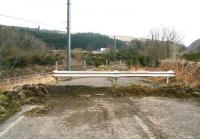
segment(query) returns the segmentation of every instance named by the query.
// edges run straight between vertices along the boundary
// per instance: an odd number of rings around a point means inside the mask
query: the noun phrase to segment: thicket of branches
[[[166,28],[154,28],[150,30],[150,38],[145,40],[132,40],[129,45],[128,49],[120,50],[117,54],[117,59],[125,60],[125,61],[130,67],[130,64],[134,65],[145,66],[157,66],[159,65],[159,61],[163,59],[176,59],[182,57],[183,50],[185,49],[185,46],[181,44],[181,40],[182,38],[180,34],[174,29],[168,28],[164,27]]]
[[[185,48],[185,46],[181,44],[181,40],[182,38],[180,34],[174,29],[168,28],[152,28],[150,32],[150,37],[149,39],[137,40],[132,40],[128,46],[121,49],[116,53],[116,59],[119,60],[125,61],[125,62],[129,67],[132,66],[149,66],[149,67],[153,66],[157,66],[159,65],[159,61],[165,59],[174,59],[181,58],[183,53],[183,51]],[[105,63],[105,59],[109,59],[107,60],[112,61],[114,60],[114,54],[112,50],[110,54],[98,56],[93,56],[87,57],[87,59],[95,61],[99,61],[95,63]]]
[[[162,27],[160,28],[153,28],[150,30],[150,34],[149,38],[151,39],[146,40],[142,43],[143,47],[139,51],[139,53],[145,56],[147,56],[152,60],[152,64],[156,66],[159,62],[160,60],[165,59],[172,58],[170,59],[175,59],[181,56],[181,54],[185,48],[185,46],[181,44],[182,37],[180,33],[179,35],[179,32],[172,28]]]
[[[38,64],[39,65],[46,65],[51,64],[56,61],[48,54],[48,52],[47,45],[41,40],[35,37],[31,34],[27,32],[21,31],[14,27],[12,27],[0,26],[0,66],[1,70],[16,67],[24,67],[30,65]]]

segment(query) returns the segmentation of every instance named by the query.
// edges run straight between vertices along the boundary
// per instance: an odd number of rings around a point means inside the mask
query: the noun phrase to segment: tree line
[[[34,65],[42,65],[42,66],[55,64],[56,60],[62,61],[65,57],[65,56],[57,54],[56,55],[48,51],[52,49],[58,49],[65,50],[67,42],[67,34],[62,32],[45,30],[41,30],[28,28],[16,27],[12,27],[0,25],[0,69],[7,69],[11,68],[24,67]],[[76,34],[72,34],[72,49],[79,48],[83,50],[96,50],[105,47],[113,47],[114,40],[107,36],[99,34],[93,33],[78,33]],[[124,41],[117,40],[118,48],[123,47],[124,45]]]
[[[103,35],[96,33],[75,33],[74,35],[73,33],[71,39],[72,43],[72,49],[76,49],[79,48],[83,50],[87,50],[89,51],[96,50],[102,48],[108,48],[113,47],[114,41],[114,39],[109,37],[110,36]],[[26,32],[28,32],[32,34],[36,37],[40,39],[46,43],[49,49],[66,49],[67,46],[66,45],[68,40],[67,39],[67,34],[63,32],[56,31],[42,30],[26,28],[19,28],[19,30]],[[117,46],[119,49],[123,47],[124,47],[125,44],[126,43],[120,40],[116,40],[117,44]]]
[[[57,54],[53,54],[48,51],[50,49],[58,49],[65,50],[67,42],[67,37],[66,33],[62,32],[45,30],[32,29],[28,28],[14,27],[0,26],[0,63],[1,67],[23,67],[36,64],[41,65],[54,65],[56,60],[62,61],[65,57]],[[193,56],[198,60],[199,55],[192,56],[184,55],[185,46],[181,44],[181,36],[175,29],[167,28],[153,28],[150,32],[149,39],[145,39],[141,40],[137,39],[133,40],[128,44],[126,44],[123,41],[117,40],[117,44],[116,59],[125,61],[126,65],[154,66],[158,66],[160,60],[169,58],[174,59],[179,58],[192,59]],[[77,33],[72,35],[72,48],[74,49],[78,48],[84,50],[95,50],[106,47],[112,48],[111,49],[110,53],[99,55],[88,54],[81,59],[85,59],[91,63],[95,63],[96,66],[100,65],[104,63],[107,58],[110,61],[114,61],[114,51],[113,47],[114,43],[114,39],[104,35],[93,33]]]
[[[128,45],[128,46],[121,49],[116,52],[116,59],[119,60],[123,60],[129,67],[132,66],[148,66],[150,67],[159,65],[159,61],[163,59],[169,59],[186,58],[182,56],[186,47],[181,43],[181,36],[175,29],[167,28],[154,28],[150,30],[150,35],[149,39],[141,39],[143,40],[136,39],[131,41]],[[98,63],[97,66],[101,65],[102,64],[100,63],[105,64],[105,59],[107,59],[110,61],[114,61],[114,52],[112,51],[106,55],[97,56],[93,55],[86,58],[90,60],[90,64],[92,60],[98,62],[92,62],[94,63]]]

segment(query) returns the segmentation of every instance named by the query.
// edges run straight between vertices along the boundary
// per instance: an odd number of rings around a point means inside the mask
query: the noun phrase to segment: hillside
[[[200,51],[200,39],[199,39],[195,41],[187,48],[187,52],[190,53],[195,53]]]
[[[127,42],[131,42],[133,40],[137,39],[137,38],[126,36],[122,36],[116,35],[116,37],[115,35],[116,39]],[[109,35],[110,38],[114,38],[114,35]]]
[[[113,47],[114,43],[114,39],[110,38],[109,36],[103,35],[96,33],[75,33],[73,34],[72,35],[72,49],[77,49],[77,48],[85,50],[96,50],[102,48]],[[44,41],[47,45],[49,49],[66,49],[67,39],[67,34],[63,32],[46,30],[41,30],[26,28],[17,28],[20,30],[26,32],[28,32],[32,34],[36,37]],[[126,43],[120,40],[117,40],[117,47],[119,48],[124,47],[125,44]]]
[[[17,32],[20,34],[28,34],[38,40],[39,40],[47,45],[46,46],[50,49],[66,49],[67,39],[67,34],[64,32],[55,31],[47,30],[41,30],[30,28],[16,27],[12,27],[1,25],[0,24],[1,28],[5,28],[10,30],[10,32],[16,31]],[[96,50],[102,48],[113,47],[114,43],[114,39],[108,36],[97,33],[73,33],[72,36],[72,49],[76,49],[79,48],[85,50]],[[117,39],[117,45],[118,49],[119,49],[125,46],[125,42],[120,40],[121,39]],[[8,37],[9,39],[9,36],[12,36],[12,32]],[[21,39],[14,39],[19,41]],[[1,40],[1,35],[0,38]]]
[[[129,41],[129,43],[134,40],[137,40],[144,41],[148,39],[144,38],[139,38],[135,37],[127,36],[116,35],[116,37],[115,35],[116,39],[123,41],[128,43]],[[114,35],[109,35],[110,38],[114,38]]]
[[[62,61],[65,57],[65,55],[61,54],[52,53],[47,50],[66,50],[67,40],[67,34],[63,32],[55,31],[43,30],[33,29],[29,28],[15,27],[0,25],[0,69],[5,70],[3,71],[8,71],[8,69],[29,67],[37,65],[42,66],[53,65],[57,61],[64,62]],[[77,33],[72,35],[72,49],[76,49],[78,48],[84,50],[96,50],[102,48],[108,47],[113,48],[114,43],[113,39],[108,37],[108,36],[95,33]],[[117,45],[118,49],[125,46],[125,42],[117,40]]]

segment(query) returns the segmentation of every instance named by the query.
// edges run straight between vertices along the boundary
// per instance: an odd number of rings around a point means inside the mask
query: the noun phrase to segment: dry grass
[[[163,70],[171,70],[175,71],[176,75],[175,80],[180,83],[183,83],[188,86],[195,87],[200,87],[200,63],[195,62],[191,62],[183,60],[163,60],[165,61],[161,61],[160,68]]]
[[[45,106],[38,106],[34,108],[29,111],[28,111],[23,114],[29,117],[33,117],[43,115],[47,113],[49,111],[47,107]]]
[[[9,117],[13,114],[20,109],[20,105],[19,103],[15,101],[11,98],[5,94],[4,95],[1,91],[0,94],[0,123],[4,120]]]

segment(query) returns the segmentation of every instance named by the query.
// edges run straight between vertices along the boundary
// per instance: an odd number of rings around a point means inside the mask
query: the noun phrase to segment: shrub
[[[28,63],[28,58],[27,58],[23,56],[18,56],[20,57],[10,57],[6,59],[3,63],[5,65],[7,66],[5,67],[15,67],[13,68],[17,67],[15,68],[19,67],[22,68],[28,66],[29,62]]]
[[[200,64],[196,62],[192,62],[183,60],[162,60],[160,66],[163,70],[172,70],[176,73],[175,80],[179,82],[183,83],[189,86],[200,87]]]
[[[6,105],[8,102],[9,98],[3,94],[0,93],[0,105]]]
[[[102,54],[97,54],[99,55],[90,55],[85,58],[87,62],[88,65],[95,65],[93,66],[98,67],[102,65],[106,65],[105,64],[107,58],[106,55]]]
[[[52,65],[56,62],[57,58],[52,56],[40,56],[34,55],[36,56],[31,57],[31,64],[35,65],[39,65],[43,66],[48,65]]]
[[[196,62],[200,61],[200,52],[196,52],[198,53],[185,54],[183,56],[184,59],[191,61],[195,61]]]

